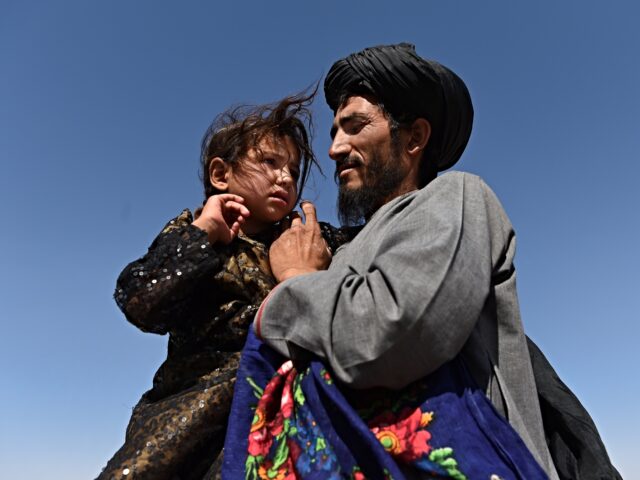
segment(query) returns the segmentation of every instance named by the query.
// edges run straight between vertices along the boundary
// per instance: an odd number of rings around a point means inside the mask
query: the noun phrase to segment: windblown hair
[[[220,157],[228,164],[234,165],[241,161],[251,149],[258,148],[258,144],[266,137],[282,140],[288,137],[294,144],[300,157],[300,175],[298,181],[298,198],[300,198],[313,164],[321,171],[311,147],[313,128],[312,117],[309,107],[315,97],[318,87],[317,85],[310,91],[308,89],[274,103],[256,106],[241,105],[230,108],[216,117],[207,130],[201,143],[201,176],[204,188],[205,199],[220,192],[211,183],[209,177],[209,166],[213,158]]]

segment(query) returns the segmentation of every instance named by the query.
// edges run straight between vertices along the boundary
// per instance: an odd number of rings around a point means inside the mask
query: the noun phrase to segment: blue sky
[[[640,477],[637,441],[640,420],[636,410],[640,287],[639,155],[640,151],[640,36],[637,25],[640,9],[635,2],[566,1],[562,2],[455,1],[377,2],[263,2],[65,1],[57,2],[0,0],[0,212],[3,225],[0,240],[0,313],[3,331],[0,342],[0,463],[6,478],[92,479],[121,443],[131,410],[165,356],[166,338],[141,333],[126,322],[111,298],[117,275],[128,262],[140,256],[167,219],[203,200],[198,177],[199,140],[213,116],[234,102],[265,103],[299,90],[321,78],[335,60],[367,46],[404,41],[415,43],[419,53],[448,65],[468,83],[476,110],[474,134],[457,169],[478,173],[495,189],[517,230],[519,291],[525,327],[593,415],[616,465],[627,478]],[[321,96],[316,103],[316,150],[327,174],[306,194],[317,201],[321,218],[335,222],[333,168],[327,156],[331,115]]]

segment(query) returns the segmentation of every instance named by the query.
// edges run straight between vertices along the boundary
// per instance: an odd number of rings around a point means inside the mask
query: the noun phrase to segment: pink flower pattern
[[[427,455],[431,449],[429,442],[431,435],[426,429],[432,418],[432,412],[423,412],[420,407],[413,410],[405,407],[397,416],[389,411],[382,413],[370,421],[368,425],[372,432],[388,452],[398,460],[404,463],[411,463]]]

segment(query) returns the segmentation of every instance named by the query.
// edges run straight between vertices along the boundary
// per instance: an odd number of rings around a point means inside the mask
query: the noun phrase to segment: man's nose
[[[342,158],[346,156],[350,153],[350,146],[343,135],[339,131],[334,137],[331,145],[329,149],[329,156],[332,160],[337,161]]]

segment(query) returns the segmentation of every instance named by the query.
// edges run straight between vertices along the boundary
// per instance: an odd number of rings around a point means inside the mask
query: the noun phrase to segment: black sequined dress
[[[187,210],[168,223],[151,245],[146,255],[128,265],[118,277],[115,300],[129,321],[145,332],[169,335],[167,358],[154,376],[152,388],[144,394],[134,409],[126,431],[125,443],[107,464],[98,479],[204,480],[217,477],[221,460],[221,453],[239,358],[249,327],[260,304],[275,284],[268,262],[268,248],[277,235],[276,227],[251,237],[241,235],[228,246],[210,245],[205,232],[193,226],[191,213]],[[332,252],[353,235],[322,222],[322,232]]]

